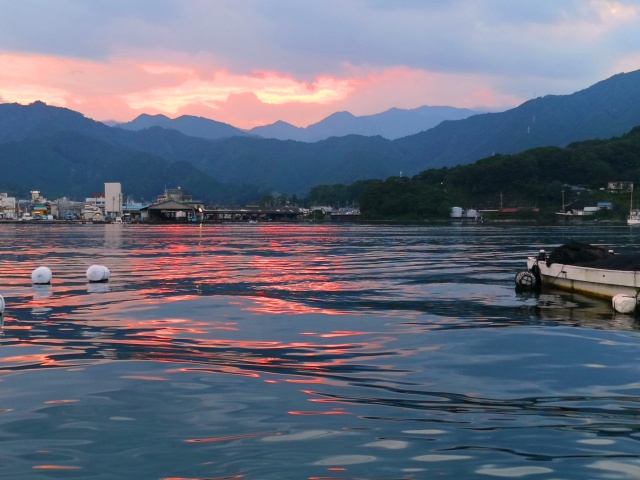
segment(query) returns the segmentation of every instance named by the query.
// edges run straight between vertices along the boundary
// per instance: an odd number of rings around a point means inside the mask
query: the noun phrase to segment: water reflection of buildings
[[[104,242],[104,246],[111,250],[117,250],[123,247],[123,230],[120,225],[114,224],[109,224],[111,225],[106,225],[103,231]]]

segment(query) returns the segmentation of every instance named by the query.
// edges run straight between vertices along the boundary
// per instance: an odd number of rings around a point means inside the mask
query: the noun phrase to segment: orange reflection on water
[[[217,437],[203,438],[191,439],[183,440],[187,443],[209,443],[231,441],[258,437],[265,436],[272,436],[276,434],[272,433],[256,433],[254,434],[248,434],[231,436]]]
[[[34,328],[33,327],[29,325],[25,325],[13,324],[11,320],[6,319],[4,325],[3,330],[31,330]]]
[[[311,378],[309,379],[287,379],[284,381],[288,383],[303,384],[314,384],[325,383],[324,379],[318,378]]]
[[[8,357],[0,358],[0,362],[9,364],[13,367],[19,365],[30,365],[37,364],[43,366],[53,366],[58,364],[58,362],[51,359],[48,355],[44,354],[31,354],[29,355],[23,355]],[[63,351],[63,347],[55,350]]]
[[[328,411],[289,411],[288,413],[292,415],[301,416],[310,416],[331,415],[351,415],[351,413],[342,411],[342,409],[335,409]]]
[[[316,263],[326,260],[321,258],[299,258],[302,252],[292,252],[298,255],[294,257],[281,258],[265,257],[255,257],[251,264],[252,268],[258,270],[258,276],[262,282],[269,283],[271,289],[279,289],[301,291],[342,292],[348,289],[346,283],[337,280],[328,274],[334,275],[342,269],[338,257],[330,259],[329,264],[316,265]]]
[[[201,334],[205,334],[207,331],[190,328],[170,328],[158,328],[154,331],[154,335],[161,337],[172,337],[177,336],[184,333],[190,333],[196,335]],[[142,332],[127,334],[127,337],[137,337],[135,336],[145,337],[149,335],[149,332]]]
[[[202,334],[207,332],[198,329],[185,327],[181,328],[177,328],[165,327],[165,325],[180,324],[189,324],[195,327],[206,327],[206,330],[215,330],[238,331],[237,322],[209,321],[195,321],[191,319],[171,318],[166,319],[160,319],[137,321],[129,325],[132,329],[135,326],[139,328],[142,327],[160,327],[155,331],[162,331],[163,329]]]
[[[349,331],[335,331],[328,333],[324,334],[320,334],[319,337],[324,338],[335,338],[348,336],[352,336],[367,335],[371,334],[371,332]]]
[[[31,469],[41,470],[80,470],[81,468],[82,467],[76,466],[52,465],[35,465],[31,467],[33,468]]]
[[[202,372],[217,374],[221,373],[234,375],[251,378],[260,378],[260,374],[249,372],[238,367],[226,366],[220,366],[216,368],[207,367],[199,368],[186,368],[173,369],[168,371],[169,373],[182,372],[190,373],[197,372],[201,373]]]
[[[162,477],[161,480],[232,480],[245,478],[245,475],[241,474],[237,474],[237,475],[214,478],[213,477],[209,478],[197,477],[198,478],[192,477]],[[213,462],[208,462],[204,464],[209,464]]]
[[[357,315],[352,312],[342,312],[338,310],[314,307],[312,306],[271,297],[251,297],[257,305],[243,308],[247,311],[260,314],[272,314],[295,315],[312,314],[341,315]]]

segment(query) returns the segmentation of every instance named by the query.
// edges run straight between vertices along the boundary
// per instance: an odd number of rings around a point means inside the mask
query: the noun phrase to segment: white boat
[[[636,209],[634,211],[633,206],[633,200],[632,202],[633,195],[633,191],[631,191],[630,209],[629,214],[627,218],[627,224],[631,226],[636,226],[640,225],[640,210]]]
[[[637,299],[640,294],[640,255],[618,255],[604,249],[589,246],[604,253],[601,258],[590,261],[578,261],[573,264],[566,262],[553,260],[553,251],[548,257],[542,249],[537,256],[531,256],[527,258],[527,270],[516,274],[516,288],[532,288],[538,286],[555,288],[568,291],[577,292],[609,300],[618,295],[624,295],[631,296]]]
[[[527,266],[529,271],[538,276],[537,280],[541,285],[596,296],[601,298],[610,299],[619,294],[637,296],[640,291],[640,271],[625,271],[558,264],[547,265],[545,261],[539,261],[537,257],[527,257]]]
[[[630,212],[627,218],[627,224],[631,226],[639,226],[640,224],[640,210],[630,210]]]

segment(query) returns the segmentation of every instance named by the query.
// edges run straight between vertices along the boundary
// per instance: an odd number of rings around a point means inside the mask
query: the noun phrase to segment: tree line
[[[517,207],[524,211],[536,211],[538,216],[548,216],[561,209],[563,191],[566,204],[579,198],[586,201],[613,201],[615,215],[622,218],[629,209],[629,196],[606,192],[608,181],[627,181],[639,186],[640,176],[640,126],[625,135],[606,140],[593,140],[573,143],[564,148],[554,147],[535,148],[513,155],[494,155],[471,164],[426,170],[412,177],[395,176],[382,180],[366,180],[347,185],[322,185],[312,188],[307,199],[311,203],[339,206],[358,206],[366,219],[386,219],[417,220],[447,218],[453,206],[481,209],[495,209],[501,207]]]

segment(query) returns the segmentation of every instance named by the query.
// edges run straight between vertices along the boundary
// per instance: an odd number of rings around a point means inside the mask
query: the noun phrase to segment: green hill
[[[384,181],[371,181],[360,197],[361,210],[369,218],[414,218],[447,217],[452,206],[494,209],[499,207],[501,200],[506,207],[538,207],[544,214],[560,210],[563,189],[567,191],[566,203],[579,198],[593,201],[606,199],[613,201],[618,216],[623,216],[629,208],[629,195],[609,194],[602,192],[609,181],[630,181],[640,186],[640,126],[625,135],[607,140],[594,140],[573,143],[564,148],[556,147],[534,148],[518,154],[491,156],[469,165],[426,170],[413,177],[391,177]],[[587,190],[572,196],[567,186],[583,187]]]
[[[571,95],[559,96],[548,96],[531,100],[514,109],[500,113],[484,114],[453,122],[444,122],[431,130],[397,140],[396,144],[412,167],[404,170],[409,173],[431,168],[464,164],[496,154],[511,154],[542,146],[566,146],[572,142],[591,139],[605,139],[624,134],[640,123],[640,71],[617,75]]]
[[[188,162],[180,161],[171,162],[144,152],[130,150],[74,132],[63,132],[40,138],[33,138],[12,142],[0,143],[0,163],[3,173],[0,177],[0,190],[27,198],[30,190],[39,190],[50,198],[65,196],[84,198],[92,192],[103,191],[105,182],[116,181],[121,183],[124,193],[152,200],[168,186],[181,186],[193,196],[213,202],[227,202],[230,197],[244,203],[258,197],[260,193],[255,188],[233,186],[219,182],[199,171]]]

